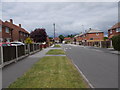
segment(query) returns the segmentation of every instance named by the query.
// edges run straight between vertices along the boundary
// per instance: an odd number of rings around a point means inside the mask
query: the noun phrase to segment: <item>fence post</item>
[[[110,42],[110,47],[112,48],[113,47],[112,43],[112,39]]]
[[[3,60],[3,46],[1,46],[1,65],[3,66],[4,61]]]
[[[16,45],[15,47],[16,47],[16,62],[18,59],[18,50],[17,49],[18,49]]]
[[[102,48],[102,43],[101,42],[103,41],[100,41],[100,48]]]
[[[26,54],[26,43],[24,46],[25,56]]]
[[[35,52],[34,49],[34,42],[33,45],[33,52]]]
[[[28,46],[28,54],[30,54],[30,44],[26,45]]]

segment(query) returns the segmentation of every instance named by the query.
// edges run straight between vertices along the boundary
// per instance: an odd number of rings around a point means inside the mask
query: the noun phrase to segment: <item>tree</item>
[[[37,43],[38,42],[46,42],[47,38],[47,34],[44,28],[38,28],[36,29],[30,33],[30,37],[34,40],[33,41]]]
[[[120,35],[116,35],[118,36],[113,36],[112,38],[112,42],[114,49],[120,51]]]
[[[68,35],[66,36],[72,38],[76,35],[74,35],[70,34],[72,35]]]
[[[30,37],[28,37],[27,39],[26,37],[25,43],[28,44],[32,44],[32,41]]]
[[[63,35],[59,35],[60,40],[61,44],[64,39],[64,36]]]
[[[49,37],[49,39],[53,39],[53,37]]]
[[[108,38],[109,37],[104,37],[104,41],[106,41]]]

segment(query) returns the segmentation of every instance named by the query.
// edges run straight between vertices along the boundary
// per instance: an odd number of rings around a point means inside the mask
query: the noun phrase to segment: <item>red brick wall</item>
[[[115,36],[115,35],[120,35],[120,32],[116,32],[116,29],[113,29],[113,30],[108,30],[108,36],[109,38],[112,38],[112,36]],[[112,31],[112,33],[110,33]],[[111,35],[113,35],[111,36]]]
[[[98,33],[98,35],[95,34],[97,33],[88,33],[86,37],[86,40],[90,40],[90,38],[93,38],[93,40],[103,40],[104,38],[104,33]]]
[[[7,27],[2,27],[2,37],[5,41],[6,38],[12,38],[12,30],[9,30],[9,33],[6,33],[5,28]]]

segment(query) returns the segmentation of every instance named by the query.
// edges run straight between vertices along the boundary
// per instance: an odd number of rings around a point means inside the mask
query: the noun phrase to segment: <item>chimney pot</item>
[[[10,20],[10,21],[13,25],[13,20],[11,19]]]
[[[19,24],[19,27],[21,27],[21,24]]]

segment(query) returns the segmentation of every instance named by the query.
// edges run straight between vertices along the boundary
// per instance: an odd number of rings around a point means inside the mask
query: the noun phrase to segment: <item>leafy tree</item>
[[[49,39],[54,39],[51,37],[49,37]]]
[[[64,36],[63,35],[59,35],[60,40],[61,44],[64,39]]]
[[[35,41],[33,42],[46,42],[47,38],[47,34],[44,28],[38,28],[36,29],[30,33],[30,37]]]
[[[112,42],[114,49],[120,51],[120,35],[116,35],[118,36],[113,36],[112,38]]]
[[[68,35],[66,36],[72,38],[76,35],[74,35],[70,34],[72,35]]]
[[[109,37],[104,37],[104,41],[106,41],[108,38]]]
[[[27,39],[26,37],[25,43],[27,44],[31,44],[32,42],[32,40],[29,36]]]

